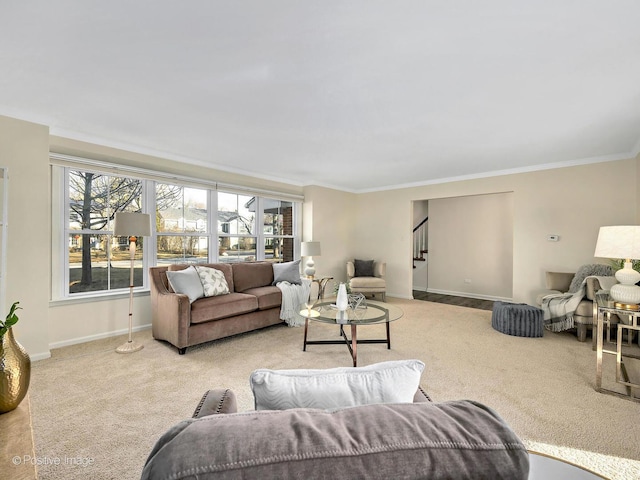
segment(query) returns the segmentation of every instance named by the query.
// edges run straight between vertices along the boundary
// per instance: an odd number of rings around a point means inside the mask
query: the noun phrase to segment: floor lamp
[[[129,288],[130,292],[129,305],[129,324],[128,341],[115,350],[119,353],[132,353],[142,349],[143,345],[133,341],[132,339],[133,317],[132,317],[134,281],[134,261],[137,237],[147,236],[151,236],[151,230],[150,215],[136,212],[117,212],[115,215],[114,236],[129,236],[130,266],[130,283]]]

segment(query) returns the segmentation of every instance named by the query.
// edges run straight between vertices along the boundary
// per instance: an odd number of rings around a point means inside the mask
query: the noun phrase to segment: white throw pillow
[[[419,386],[421,375],[424,369],[424,363],[418,360],[403,360],[383,362],[363,367],[343,367],[328,369],[313,369],[279,370],[260,369],[253,372],[250,378],[251,387],[254,395],[256,410],[283,410],[293,408],[311,408],[328,409],[380,403],[411,403]]]
[[[190,303],[192,303],[199,298],[203,297],[204,293],[202,284],[197,271],[193,266],[190,266],[185,269],[176,271],[167,271],[166,274],[169,282],[174,292],[181,294],[186,294],[189,298]]]
[[[206,297],[225,295],[230,293],[227,281],[222,271],[214,268],[202,266],[195,266],[196,269],[203,287],[204,295]]]

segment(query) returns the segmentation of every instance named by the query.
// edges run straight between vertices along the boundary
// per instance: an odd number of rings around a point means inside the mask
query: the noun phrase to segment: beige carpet
[[[152,339],[149,330],[135,335],[146,347],[141,351],[127,356],[114,353],[122,338],[108,339],[54,350],[52,358],[34,363],[30,390],[39,479],[138,479],[145,460],[156,439],[170,426],[191,415],[204,391],[213,387],[230,387],[237,393],[241,411],[254,408],[248,378],[255,368],[324,368],[350,365],[349,353],[344,345],[313,345],[301,352],[303,329],[278,326],[188,349],[186,356],[178,356],[176,349]],[[595,392],[595,355],[590,342],[578,343],[574,335],[546,333],[542,339],[511,337],[493,330],[490,324],[491,312],[420,301],[389,299],[404,310],[405,316],[391,325],[392,349],[388,351],[384,345],[359,345],[359,366],[387,360],[418,358],[427,364],[422,383],[434,400],[473,399],[497,409],[531,449],[557,456],[587,467],[613,479],[640,479],[640,403]],[[312,322],[308,339],[335,338],[337,327]],[[360,338],[384,336],[382,325],[359,328]]]

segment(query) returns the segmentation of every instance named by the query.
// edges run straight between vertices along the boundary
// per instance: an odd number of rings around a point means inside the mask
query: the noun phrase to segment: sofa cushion
[[[341,367],[328,369],[256,370],[250,376],[251,387],[254,395],[256,410],[281,410],[291,408],[334,408],[376,403],[412,402],[415,393],[418,388],[425,363],[418,360],[401,360],[384,362],[362,367]]]
[[[245,262],[241,263],[232,264],[234,287],[236,292],[243,292],[247,289],[271,285],[273,281],[273,271],[272,264],[268,262]]]
[[[172,428],[159,439],[148,458],[141,479],[197,478],[201,480],[226,479],[356,479],[458,479],[527,479],[529,470],[528,454],[523,444],[499,415],[491,409],[478,403],[464,400],[455,402],[370,405],[333,410],[300,409],[251,412],[222,415],[211,415],[182,422]]]
[[[386,286],[386,282],[383,278],[373,277],[355,277],[350,280],[350,286],[352,289],[357,288],[380,288],[384,289]]]
[[[191,324],[203,323],[252,312],[258,309],[258,302],[256,296],[239,293],[231,293],[226,295],[202,298],[191,304]]]
[[[200,278],[203,288],[205,297],[224,295],[231,293],[223,272],[215,268],[203,266],[195,266],[196,270]]]
[[[167,271],[166,274],[170,285],[175,293],[188,295],[190,303],[204,296],[204,290],[198,273],[193,266],[188,266],[190,267],[177,271]]]
[[[258,299],[258,310],[265,310],[273,308],[280,308],[282,301],[282,292],[278,287],[272,286],[266,286],[262,287],[259,287],[247,289],[242,293],[253,295]]]
[[[290,262],[276,263],[275,262],[272,266],[274,274],[274,279],[272,283],[274,285],[278,284],[277,283],[285,281],[292,284],[301,284],[300,267],[300,260]]]

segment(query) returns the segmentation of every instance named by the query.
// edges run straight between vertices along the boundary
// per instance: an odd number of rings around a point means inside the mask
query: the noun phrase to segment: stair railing
[[[413,230],[413,268],[416,268],[415,261],[426,261],[424,254],[428,253],[427,237],[427,225],[428,217],[425,217]]]

